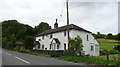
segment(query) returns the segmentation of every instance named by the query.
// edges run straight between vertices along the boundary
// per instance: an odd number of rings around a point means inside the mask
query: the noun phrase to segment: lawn
[[[98,43],[99,41],[100,47],[100,51],[107,50],[110,52],[114,52],[113,53],[115,52],[116,54],[116,50],[113,49],[113,45],[120,45],[120,43],[117,42],[120,42],[120,41],[113,40],[105,39],[97,39]]]

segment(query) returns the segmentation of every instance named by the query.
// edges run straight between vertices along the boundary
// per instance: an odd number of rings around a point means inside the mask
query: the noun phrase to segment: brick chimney
[[[56,21],[54,25],[54,29],[58,28],[57,18]]]

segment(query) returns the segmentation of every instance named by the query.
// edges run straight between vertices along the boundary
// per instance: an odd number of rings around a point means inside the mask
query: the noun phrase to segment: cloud
[[[19,21],[20,22],[31,25],[33,27],[37,25],[41,22],[48,22],[53,28],[53,25],[55,21],[56,18],[58,18],[59,27],[67,24],[66,21],[66,5],[65,0],[51,0],[53,1],[45,0],[10,0],[12,1],[4,0],[0,0],[0,21],[8,20],[13,19],[15,19]],[[117,2],[70,2],[69,5],[70,23],[71,23],[75,24],[92,32],[95,33],[98,31],[102,33],[110,33],[108,32],[117,33],[118,31],[118,15],[117,10],[118,12],[118,6]],[[60,16],[61,15],[63,16]]]

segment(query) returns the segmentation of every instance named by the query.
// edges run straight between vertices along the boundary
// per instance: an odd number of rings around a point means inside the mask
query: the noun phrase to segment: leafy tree
[[[3,35],[2,36],[2,40],[3,46],[1,47],[9,49],[13,49],[17,47],[19,49],[17,50],[22,49],[32,49],[33,47],[33,43],[34,37],[33,39],[34,35],[37,35],[35,34],[40,33],[46,30],[51,29],[51,25],[50,27],[49,24],[42,22],[37,26],[34,28],[31,27],[31,26],[24,24],[20,23],[16,20],[6,20],[8,21],[4,21],[0,23],[1,25],[2,23],[2,31]],[[22,48],[19,46],[21,42],[22,46]]]
[[[26,36],[25,41],[25,45],[23,46],[27,49],[32,49],[33,48],[33,44],[34,40],[32,36]]]
[[[82,39],[78,36],[74,38],[72,39],[73,38],[69,38],[69,46],[68,50],[65,51],[64,54],[65,55],[80,56],[83,56],[84,54],[82,42]]]
[[[106,37],[106,39],[114,39],[114,35],[113,37],[112,33],[108,33]]]
[[[37,34],[43,32],[43,31],[51,29],[51,25],[50,27],[49,24],[44,22],[42,22],[37,26],[35,26],[35,34]]]

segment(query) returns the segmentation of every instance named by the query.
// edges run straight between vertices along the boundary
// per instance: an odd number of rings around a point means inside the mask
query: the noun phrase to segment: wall
[[[84,49],[86,56],[88,54],[92,56],[99,56],[99,44],[96,40],[91,33],[86,32],[77,30],[72,30],[70,31],[71,35],[70,33],[71,38],[73,38],[77,36],[78,34],[80,36],[83,41],[83,47],[84,45],[83,51]],[[91,47],[93,44],[94,47],[94,51],[91,51]],[[87,34],[88,36],[88,42],[87,39]],[[96,44],[97,48],[95,46]],[[96,49],[95,50],[95,48],[96,48]]]
[[[77,30],[71,30],[69,31],[70,33],[70,37],[73,38],[77,36],[78,34],[80,36],[83,41],[83,47],[84,45],[83,51],[84,49],[86,56],[88,54],[92,56],[99,56],[99,44],[96,40],[91,33],[86,32]],[[61,44],[60,43],[59,49],[55,49],[58,50],[64,50],[64,43],[66,43],[66,49],[68,49],[68,43],[67,34],[67,30],[66,32],[66,36],[64,36],[64,31],[62,32],[55,33],[51,34],[54,36],[50,39],[50,34],[46,35],[48,36],[44,35],[44,39],[42,39],[42,36],[36,37],[36,41],[39,41],[41,45],[44,45],[44,51],[46,47],[48,51],[49,49],[50,51],[50,42],[51,42],[53,38],[58,38]],[[91,47],[93,44],[94,48],[94,51],[91,51]],[[37,50],[43,50],[42,47],[42,46]],[[88,36],[88,40],[90,41],[87,41],[87,34]],[[38,40],[41,39],[41,41]]]
[[[67,36],[68,35],[64,36],[64,32],[60,32],[56,33],[53,33],[52,36],[53,36],[50,40],[50,34],[46,35],[48,36],[44,35],[44,39],[42,39],[42,36],[38,37],[36,37],[36,41],[39,41],[41,45],[46,45],[44,47],[48,49],[46,50],[50,50],[50,44],[53,38],[58,38],[58,40],[59,40],[61,44],[60,43],[59,49],[55,49],[58,50],[64,50],[64,43],[66,43],[66,48],[68,48],[68,44],[67,46],[68,43]],[[41,39],[41,41],[38,40]],[[39,49],[40,50],[42,47]],[[66,34],[67,34],[67,33],[66,32]],[[56,48],[57,48],[57,47],[56,46]],[[44,48],[44,50],[45,50],[45,49]]]

